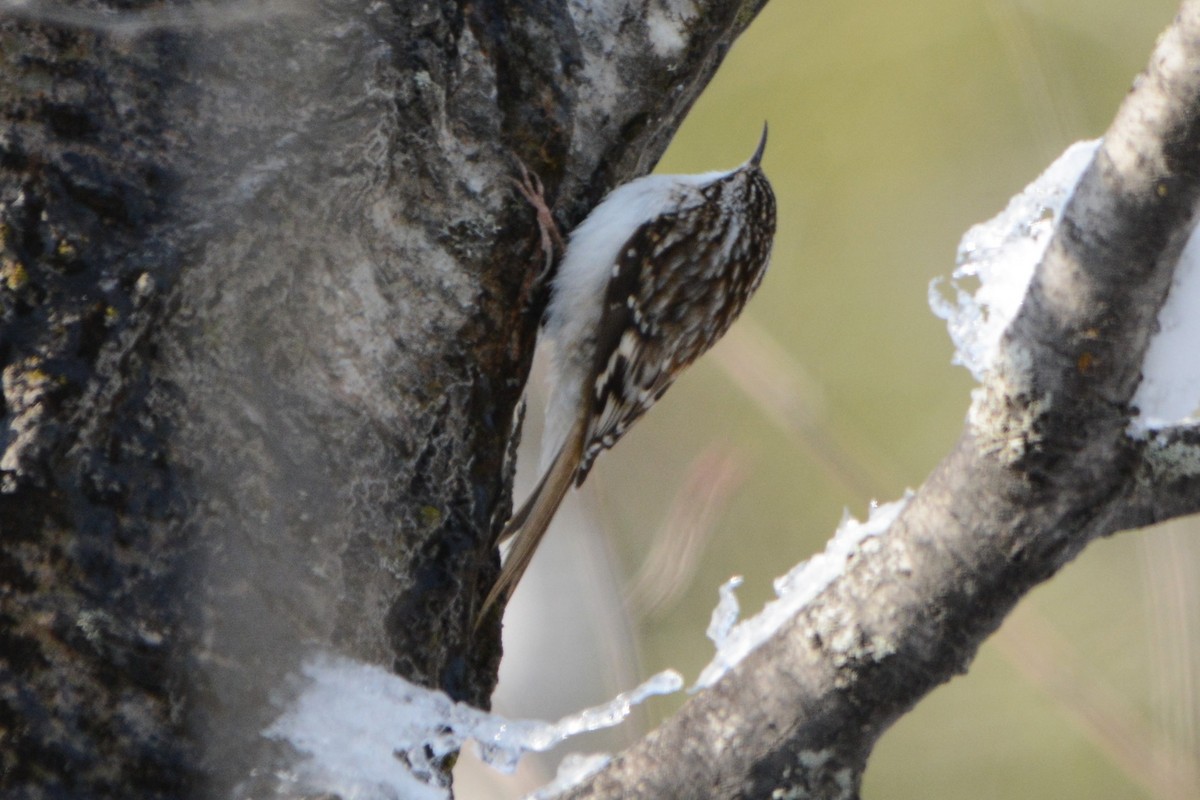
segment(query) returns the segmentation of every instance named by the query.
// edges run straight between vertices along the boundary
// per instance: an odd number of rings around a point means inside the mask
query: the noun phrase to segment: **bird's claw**
[[[511,182],[517,190],[535,210],[539,230],[541,250],[544,256],[544,265],[537,278],[539,283],[549,275],[555,261],[556,249],[560,252],[565,251],[565,244],[562,234],[544,197],[544,186],[539,176],[529,171],[519,157],[516,161],[520,172],[520,179],[510,178]]]

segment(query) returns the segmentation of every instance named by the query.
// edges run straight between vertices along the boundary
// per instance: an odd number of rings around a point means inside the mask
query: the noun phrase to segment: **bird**
[[[553,345],[539,481],[529,497],[506,524],[498,542],[514,539],[497,580],[483,602],[476,625],[501,597],[507,598],[523,575],[568,489],[583,484],[599,453],[614,446],[627,430],[660,399],[684,369],[709,349],[729,329],[761,282],[769,262],[776,224],[776,205],[773,190],[761,167],[768,133],[766,123],[754,155],[735,169],[697,174],[644,176],[614,188],[569,235],[543,320],[543,335]],[[517,185],[537,210],[544,250],[560,239],[542,196],[540,180]]]

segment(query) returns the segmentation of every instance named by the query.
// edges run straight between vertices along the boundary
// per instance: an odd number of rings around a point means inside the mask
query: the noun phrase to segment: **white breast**
[[[663,214],[676,212],[703,202],[698,189],[733,172],[726,171],[689,175],[649,175],[615,188],[571,233],[567,250],[554,281],[544,334],[554,349],[541,466],[544,472],[560,448],[579,406],[582,388],[594,364],[595,333],[599,325],[607,287],[621,250],[640,226]]]

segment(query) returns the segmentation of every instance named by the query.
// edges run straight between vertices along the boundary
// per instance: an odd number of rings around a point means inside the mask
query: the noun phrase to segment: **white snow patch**
[[[940,292],[941,278],[935,279],[929,287],[929,302],[935,315],[947,321],[950,335],[956,348],[953,363],[967,367],[980,382],[991,366],[1003,333],[1018,311],[1034,272],[1044,253],[1063,208],[1099,145],[1100,139],[1074,144],[1021,193],[1013,198],[1001,214],[968,230],[959,245],[956,268],[950,280],[955,296],[952,302]],[[980,286],[972,293],[962,286],[962,281],[977,279]]]
[[[1020,308],[1036,266],[1040,262],[1065,205],[1100,144],[1100,140],[1075,143],[1023,192],[1012,199],[1003,213],[989,221],[972,227],[960,242],[956,267],[950,281],[955,298],[949,299],[941,292],[941,278],[931,282],[928,299],[935,315],[945,319],[956,350],[953,362],[967,367],[979,382],[994,366],[1001,336]],[[1159,330],[1152,339],[1143,364],[1143,379],[1132,401],[1140,413],[1131,421],[1130,434],[1138,437],[1165,427],[1197,421],[1200,416],[1200,348],[1200,235],[1194,230],[1181,255],[1166,302],[1158,315]],[[962,285],[965,280],[978,280],[979,286],[973,293]]]
[[[743,583],[743,576],[734,576],[719,588],[719,601],[711,616],[710,623],[706,631],[706,635],[719,650],[736,623],[740,613],[740,606],[734,591]]]
[[[1157,429],[1196,421],[1200,413],[1200,330],[1200,234],[1194,229],[1180,257],[1166,301],[1158,315],[1159,330],[1151,340],[1142,368],[1143,377],[1132,402],[1139,410],[1139,415],[1131,421],[1131,434],[1138,436]]]
[[[866,539],[883,533],[894,521],[913,496],[909,491],[901,500],[882,505],[873,504],[867,522],[859,522],[847,514],[823,552],[797,565],[774,583],[777,599],[768,603],[759,614],[735,625],[728,615],[730,608],[736,615],[736,599],[731,605],[726,595],[732,596],[736,584],[731,581],[721,588],[721,601],[713,615],[714,624],[710,625],[710,639],[714,630],[722,631],[714,658],[702,671],[692,691],[711,686],[810,602],[836,578],[841,575],[849,558]]]
[[[331,655],[320,655],[303,664],[302,673],[310,682],[295,701],[263,734],[287,742],[308,757],[297,767],[295,780],[307,790],[329,792],[362,800],[439,800],[450,797],[437,766],[442,758],[460,749],[468,738],[476,740],[481,759],[501,771],[512,772],[524,752],[549,750],[571,736],[612,726],[625,719],[632,707],[651,696],[679,691],[683,678],[675,671],[660,672],[630,692],[623,693],[607,703],[566,716],[554,724],[535,720],[509,720],[451,700],[446,694],[419,687],[382,668]]]

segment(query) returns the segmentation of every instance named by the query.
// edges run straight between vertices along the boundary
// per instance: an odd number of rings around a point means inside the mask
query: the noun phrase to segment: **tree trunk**
[[[274,791],[274,771],[287,757],[258,734],[279,711],[271,699],[310,648],[334,649],[486,708],[500,658],[497,617],[473,637],[472,619],[498,568],[494,538],[510,509],[515,414],[545,296],[531,285],[541,261],[533,215],[508,182],[518,157],[542,177],[561,222],[570,227],[610,186],[649,169],[733,40],[764,1],[713,0],[666,11],[617,3],[486,2],[310,3],[153,8],[4,6],[0,13],[0,222],[2,409],[0,596],[0,790],[6,797],[259,796]]]

